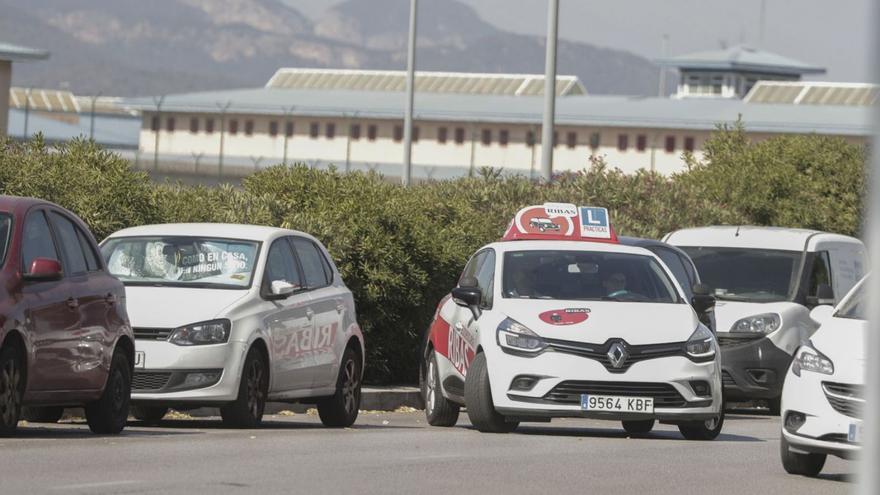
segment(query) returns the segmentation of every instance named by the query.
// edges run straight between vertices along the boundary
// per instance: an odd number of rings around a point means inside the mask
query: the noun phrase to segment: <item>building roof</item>
[[[95,141],[103,146],[114,149],[137,149],[141,124],[141,119],[129,116],[112,116],[96,115],[95,120]],[[31,112],[28,116],[28,138],[36,133],[42,133],[46,141],[50,143],[64,142],[80,137],[89,137],[91,130],[91,119],[87,114],[80,117],[77,123],[66,122],[49,117],[38,112]],[[9,137],[15,139],[23,139],[25,110],[15,109],[10,109],[7,132]]]
[[[44,60],[49,58],[49,52],[46,50],[21,46],[8,43],[0,42],[0,60],[18,62],[36,60]]]
[[[850,136],[872,136],[870,108],[838,106],[752,104],[736,99],[679,99],[612,96],[571,96],[557,101],[557,124],[578,126],[712,130],[719,124],[736,122],[740,116],[749,131],[773,133],[813,133]],[[220,114],[226,105],[228,114],[284,115],[292,107],[291,115],[302,116],[344,118],[403,119],[405,96],[401,93],[350,91],[301,90],[259,88],[169,95],[163,101],[161,110],[181,113]],[[416,93],[415,119],[431,121],[523,124],[539,126],[542,122],[543,98],[537,97]],[[156,98],[140,98],[125,101],[130,107],[147,112],[156,110]]]
[[[737,45],[722,50],[693,53],[665,59],[658,60],[658,64],[677,68],[681,70],[718,70],[761,73],[794,76],[799,76],[807,74],[822,74],[826,72],[825,68],[810,65],[800,61],[762,50],[744,45]]]
[[[367,91],[404,92],[406,87],[406,71],[354,70],[292,68],[280,68],[266,84],[266,88],[285,89],[342,90]],[[418,71],[416,75],[416,91],[426,93],[444,93],[521,96],[540,96],[544,94],[545,75],[524,74],[437,72]],[[557,76],[556,87],[557,96],[586,95],[586,89],[576,76]]]
[[[846,83],[799,81],[759,81],[743,99],[748,103],[766,103],[777,104],[855,106],[870,107],[876,103],[880,94],[880,86],[863,83]]]

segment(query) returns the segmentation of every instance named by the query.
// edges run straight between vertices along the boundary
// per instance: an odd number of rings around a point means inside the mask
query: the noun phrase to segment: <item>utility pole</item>
[[[406,98],[404,130],[404,150],[402,182],[405,187],[409,186],[411,181],[412,169],[412,145],[413,123],[413,115],[415,83],[416,45],[417,11],[418,0],[411,0],[410,8],[409,31],[407,62],[406,89]]]
[[[162,126],[161,117],[161,108],[165,99],[165,94],[158,98],[153,98],[154,103],[156,106],[156,121],[155,132],[154,151],[153,170],[158,171],[160,136]]]
[[[292,120],[292,116],[295,106],[290,106],[288,107],[283,107],[284,114],[285,118],[284,126],[283,157],[283,165],[287,166],[288,154],[288,142],[290,137],[288,131],[288,126],[293,126]]]
[[[548,25],[546,45],[545,90],[545,103],[542,133],[542,158],[541,175],[544,182],[552,181],[554,144],[553,138],[555,118],[556,81],[558,26],[559,0],[549,0],[548,15]]]
[[[359,112],[355,111],[352,116],[353,117],[347,119],[348,128],[347,133],[346,148],[345,171],[346,173],[350,172],[351,162],[351,135],[355,120]]]
[[[668,47],[669,35],[664,33],[662,36],[661,51],[661,60],[663,61],[660,65],[660,73],[658,89],[658,97],[666,97],[667,90],[666,89],[666,79],[667,73],[665,63],[665,61],[668,56]]]
[[[94,140],[95,123],[96,111],[96,100],[101,96],[102,92],[99,92],[91,98],[90,121],[90,135],[89,133],[90,140]]]
[[[226,112],[231,105],[231,101],[227,101],[225,104],[216,103],[221,115],[220,143],[218,161],[218,179],[222,181],[222,173],[224,157],[225,136],[226,128]]]
[[[759,25],[759,39],[758,44],[759,48],[763,48],[764,42],[765,27],[766,17],[766,0],[761,0],[760,14]]]
[[[24,120],[23,139],[27,141],[28,137],[29,117],[32,88],[28,87],[26,91],[26,95],[25,110]]]

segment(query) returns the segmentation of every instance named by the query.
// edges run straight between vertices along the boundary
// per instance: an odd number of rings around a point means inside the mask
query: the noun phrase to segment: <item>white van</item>
[[[767,400],[772,413],[778,414],[783,381],[796,349],[816,331],[817,325],[809,316],[810,310],[821,304],[834,305],[853,288],[866,273],[868,264],[865,245],[856,238],[808,230],[768,227],[732,226],[718,226],[680,230],[667,235],[663,241],[683,249],[692,258],[704,283],[713,288],[718,301],[715,310],[718,338],[722,351],[723,385],[726,400]]]

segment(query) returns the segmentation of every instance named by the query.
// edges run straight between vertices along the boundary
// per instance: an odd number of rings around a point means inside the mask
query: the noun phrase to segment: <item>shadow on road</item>
[[[183,431],[167,432],[131,428],[139,425],[129,423],[126,428],[118,435],[100,435],[92,433],[86,423],[61,423],[57,425],[37,425],[31,424],[20,426],[12,436],[6,437],[0,437],[0,441],[7,442],[21,440],[48,439],[67,439],[128,438],[173,435],[184,435],[199,434],[199,432],[187,432]]]
[[[658,430],[644,435],[631,435],[621,430],[617,430],[586,428],[521,426],[516,430],[516,434],[547,436],[558,436],[604,438],[630,438],[646,440],[675,440],[684,441],[684,439],[678,432]],[[713,443],[722,442],[765,442],[765,440],[748,436],[722,433]]]
[[[180,429],[195,429],[241,431],[286,430],[331,430],[335,428],[324,427],[321,423],[291,420],[263,420],[259,427],[250,429],[230,427],[223,424],[221,419],[175,419],[171,420],[163,420],[157,423],[150,423],[135,421],[129,421],[129,425],[135,425],[145,427],[154,428],[158,431]],[[356,424],[346,429],[357,430],[404,429],[414,429],[422,427],[422,425],[414,425],[410,426],[361,424]]]

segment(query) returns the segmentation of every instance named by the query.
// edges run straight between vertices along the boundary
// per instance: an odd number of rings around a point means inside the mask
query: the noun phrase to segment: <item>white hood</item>
[[[191,288],[126,286],[127,308],[132,327],[151,328],[172,328],[217,318],[228,307],[248,294],[249,290],[234,290]]]
[[[533,300],[504,299],[500,303],[496,301],[496,308],[506,315],[527,327],[542,337],[588,343],[603,343],[612,338],[620,338],[633,345],[679,342],[684,342],[693,334],[699,323],[690,305],[682,304],[637,303],[632,302]],[[558,322],[552,323],[554,316]]]

